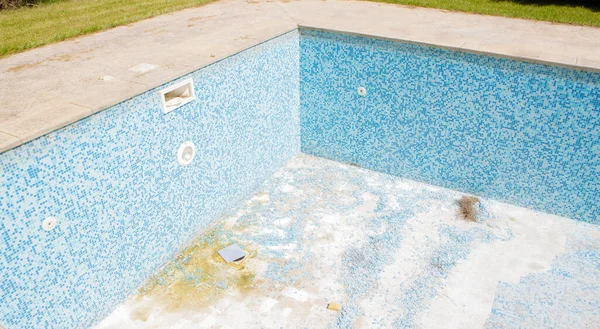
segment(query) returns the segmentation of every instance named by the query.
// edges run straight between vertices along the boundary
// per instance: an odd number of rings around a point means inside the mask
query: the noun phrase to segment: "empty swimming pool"
[[[8,328],[104,328],[208,327],[411,328],[592,327],[600,322],[600,206],[600,74],[442,48],[302,28],[280,36],[149,91],[0,155],[0,223],[2,254],[0,261],[0,323]],[[192,78],[195,99],[185,104],[175,97],[164,101],[183,105],[165,114],[160,91]],[[223,262],[215,251],[235,242],[249,254],[243,265],[234,268]],[[476,221],[463,220],[457,201],[466,195],[477,195]],[[186,141],[194,145],[193,158],[177,151]],[[341,304],[341,311],[326,308],[329,303]]]

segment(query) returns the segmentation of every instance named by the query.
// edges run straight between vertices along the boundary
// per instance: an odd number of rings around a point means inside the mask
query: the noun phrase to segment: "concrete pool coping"
[[[0,105],[0,153],[6,151],[147,91],[172,80],[299,27],[329,30],[422,44],[585,70],[600,72],[600,28],[558,24],[492,16],[487,16],[397,5],[357,1],[260,1],[222,0],[207,5],[160,16],[101,32],[31,50],[0,59]],[[147,71],[134,69],[142,63],[155,65],[154,69]]]

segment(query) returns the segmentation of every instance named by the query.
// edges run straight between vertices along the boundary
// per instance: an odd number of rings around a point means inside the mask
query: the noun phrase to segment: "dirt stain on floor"
[[[17,72],[33,67],[35,67],[42,63],[43,62],[36,62],[32,63],[29,63],[15,66],[7,69],[8,72]]]
[[[47,63],[47,61],[39,61],[41,62],[28,63],[20,65],[15,66],[7,69],[8,72],[17,72],[22,71],[29,68],[35,67],[43,63]],[[74,59],[73,55],[69,54],[64,54],[62,55],[56,55],[51,57],[46,60],[51,61],[60,61],[69,62],[73,60]]]
[[[476,207],[480,203],[480,199],[476,197],[472,196],[464,196],[457,201],[458,207],[458,215],[463,219],[468,221],[477,222],[478,220],[478,215]]]
[[[141,288],[139,294],[136,298],[138,307],[131,315],[134,319],[146,321],[152,312],[157,309],[167,312],[175,312],[186,309],[198,309],[209,306],[227,294],[240,293],[244,295],[252,291],[258,283],[255,272],[248,265],[256,255],[255,249],[251,247],[246,247],[247,256],[243,263],[237,264],[227,264],[220,256],[217,251],[233,243],[221,226],[216,226],[201,236],[182,252],[161,271],[148,281],[146,285]],[[151,299],[151,303],[143,302]]]
[[[62,61],[69,62],[73,60],[73,55],[69,54],[62,54],[64,55],[59,55],[53,56],[48,60],[57,61]]]

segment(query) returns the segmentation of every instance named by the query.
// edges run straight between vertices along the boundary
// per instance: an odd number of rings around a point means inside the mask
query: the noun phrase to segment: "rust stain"
[[[157,30],[161,27],[155,27],[157,28],[153,28],[144,30],[145,33],[149,33]]]
[[[247,36],[249,35],[244,35],[242,36],[241,36],[237,38],[234,39],[234,41],[243,40],[249,40],[254,38]]]
[[[259,203],[257,204],[263,205],[269,202],[269,193],[264,191],[260,191],[260,192],[256,194],[254,198],[252,199],[253,201]]]
[[[49,59],[49,60],[58,61],[64,61],[68,62],[72,60],[73,60],[73,56],[70,54],[66,54],[62,55],[56,55],[50,58]]]
[[[16,66],[12,67],[7,70],[9,72],[17,72],[33,67],[35,67],[42,63],[43,62],[36,62],[34,63],[29,63]]]
[[[17,72],[22,71],[26,69],[35,67],[41,64],[47,62],[45,61],[38,61],[40,62],[28,63],[24,64],[15,66],[7,69],[8,72]],[[71,54],[65,54],[61,55],[56,55],[49,58],[47,59],[50,61],[60,61],[69,62],[73,60],[74,56]]]
[[[160,33],[169,32],[163,29],[160,28],[162,27],[155,27],[157,28],[153,28],[144,30],[145,33],[149,33],[156,32],[156,34]]]
[[[198,21],[206,19],[213,17],[215,17],[215,15],[211,15],[207,16],[199,16],[193,17],[187,20],[190,21]]]
[[[92,52],[99,48],[100,47],[92,47],[90,48],[89,48],[85,50],[80,51],[80,54],[87,54]]]

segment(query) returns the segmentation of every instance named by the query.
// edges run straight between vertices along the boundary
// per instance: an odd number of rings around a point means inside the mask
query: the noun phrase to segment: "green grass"
[[[596,0],[495,0],[370,0],[373,1],[400,4],[412,6],[426,7],[481,14],[520,18],[570,24],[596,26],[600,28],[600,1]]]
[[[59,41],[129,23],[186,8],[198,6],[211,2],[213,0],[47,0],[33,7],[24,7],[17,9],[0,11],[0,57]]]
[[[137,21],[154,16],[204,4],[213,0],[42,0],[41,4],[31,7],[0,11],[0,57],[51,43]],[[600,5],[585,4],[577,5],[583,1],[565,0],[371,0],[382,2],[443,9],[483,14],[522,18],[581,25],[600,26]],[[589,3],[598,1],[590,0]]]

